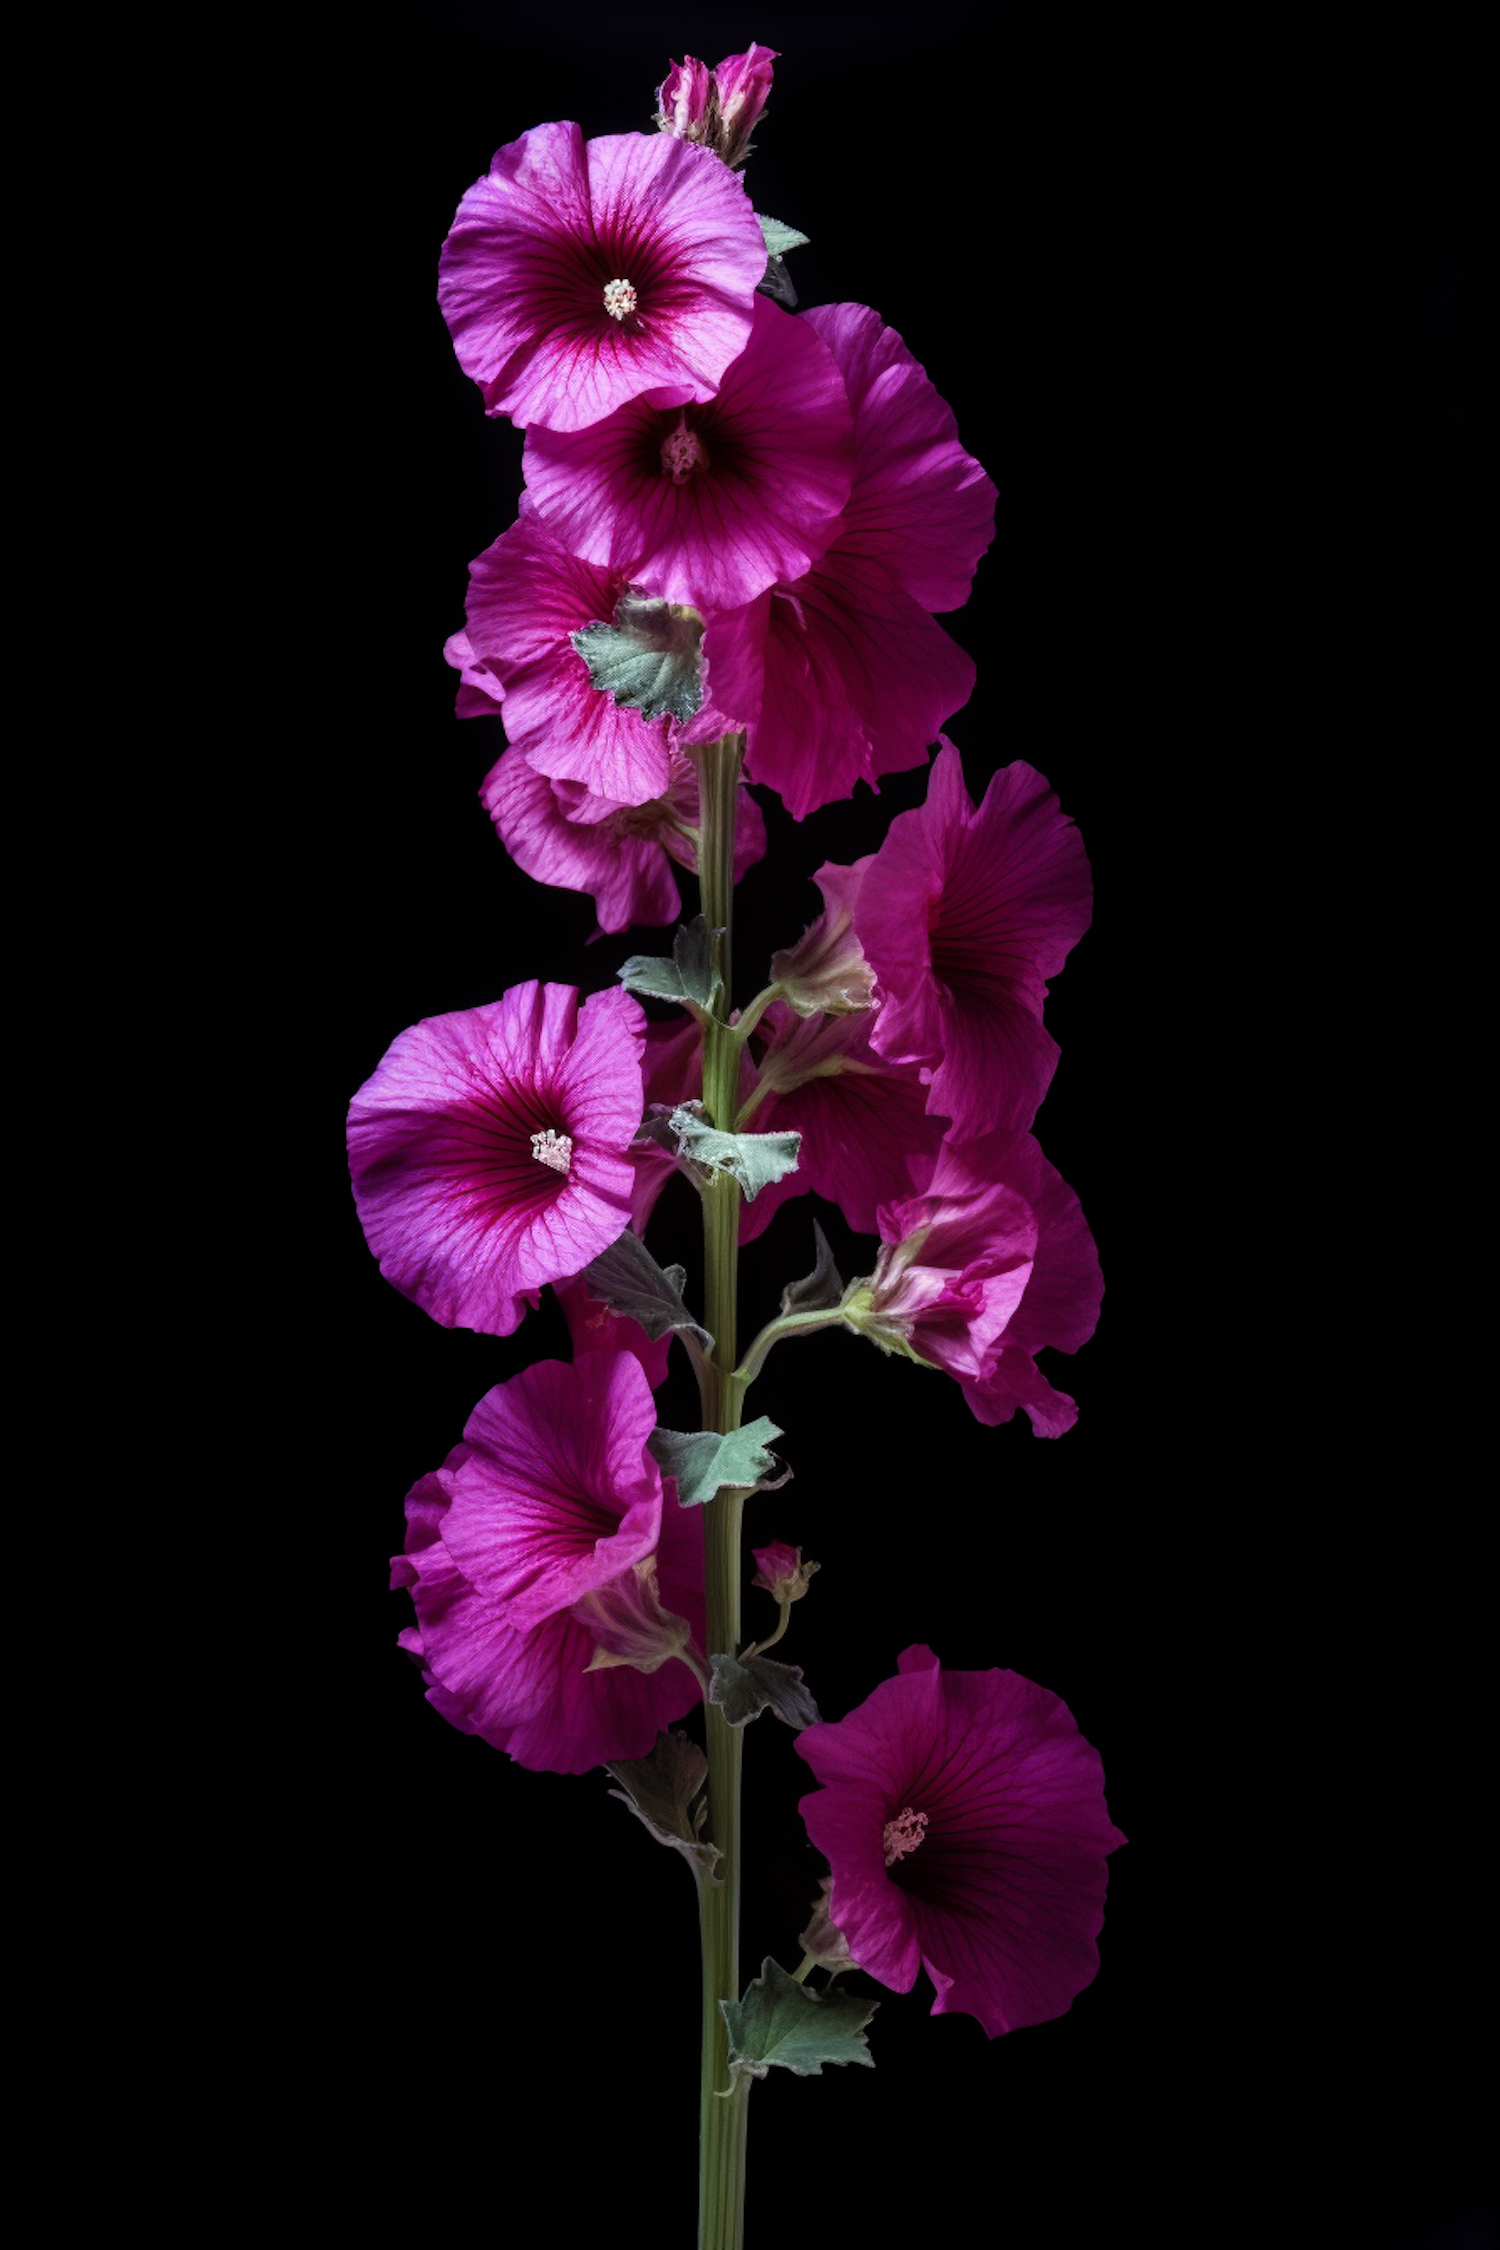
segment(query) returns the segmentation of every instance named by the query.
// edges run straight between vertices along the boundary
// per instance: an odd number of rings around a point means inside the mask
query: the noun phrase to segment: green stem
[[[719,2002],[739,1998],[740,1804],[743,1732],[729,1727],[718,1706],[705,1705],[710,1838],[720,1851],[718,1885],[703,1885],[700,1893],[703,1973],[700,2099],[700,2250],[742,2250],[748,2079],[731,2082],[727,2059],[727,2031]],[[704,1183],[705,1319],[716,1345],[704,1365],[703,1427],[726,1434],[739,1426],[744,1385],[735,1379],[739,1186],[728,1172],[716,1172]],[[743,736],[731,735],[698,751],[700,786],[700,880],[703,912],[710,927],[722,930],[716,961],[723,981],[725,1015],[730,1008],[734,825]],[[744,1495],[727,1494],[704,1509],[707,1653],[736,1651],[740,1635],[740,1532]],[[705,1027],[703,1099],[711,1122],[721,1130],[732,1130],[742,1043],[725,1023],[711,1022]]]
[[[844,1316],[842,1305],[829,1309],[782,1315],[766,1325],[754,1339],[736,1376],[742,1400],[744,1390],[758,1376],[771,1349],[777,1342],[790,1335],[806,1333],[843,1324]]]

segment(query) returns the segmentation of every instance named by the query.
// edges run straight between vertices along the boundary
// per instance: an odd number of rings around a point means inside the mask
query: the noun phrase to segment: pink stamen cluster
[[[885,1865],[889,1867],[916,1850],[923,1840],[928,1824],[928,1815],[907,1807],[894,1819],[886,1823],[883,1833],[883,1849]]]

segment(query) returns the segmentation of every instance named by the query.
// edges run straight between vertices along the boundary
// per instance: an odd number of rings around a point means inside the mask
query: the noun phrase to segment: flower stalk
[[[730,2081],[726,2023],[719,2003],[739,1998],[740,1810],[743,1731],[729,1726],[720,1708],[705,1703],[710,1835],[719,1852],[719,1884],[700,1887],[703,1980],[700,2097],[700,2250],[742,2250],[748,2080]],[[735,1374],[740,1185],[722,1170],[704,1182],[705,1317],[716,1344],[704,1367],[703,1427],[726,1434],[739,1427],[744,1386]],[[716,964],[723,982],[720,1017],[730,1013],[734,824],[744,737],[733,733],[697,752],[701,787],[700,885],[703,912],[710,928],[717,930]],[[705,1510],[705,1583],[709,1655],[739,1648],[742,1494],[726,1492]],[[732,1130],[743,1041],[717,1017],[705,1026],[703,1100],[713,1125]]]

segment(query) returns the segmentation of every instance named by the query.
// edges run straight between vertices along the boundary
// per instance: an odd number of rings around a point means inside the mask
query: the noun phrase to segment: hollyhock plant
[[[575,1363],[539,1362],[489,1392],[473,1411],[460,1446],[407,1497],[407,1546],[392,1563],[392,1584],[411,1590],[418,1621],[400,1640],[424,1669],[430,1701],[461,1730],[478,1734],[525,1766],[578,1773],[608,1758],[643,1756],[661,1729],[686,1713],[701,1693],[694,1657],[703,1632],[701,1516],[670,1501],[646,1444],[656,1420],[651,1386],[632,1352],[591,1352]]]
[[[802,317],[833,353],[844,380],[853,416],[854,464],[850,493],[833,538],[806,575],[779,583],[754,606],[745,628],[763,668],[764,682],[748,753],[750,778],[775,787],[796,819],[886,774],[921,764],[944,723],[969,700],[975,678],[973,662],[930,616],[962,605],[994,530],[995,486],[958,440],[954,417],[900,337],[867,306],[847,304],[811,309]]]
[[[856,1964],[894,1991],[909,1992],[924,1967],[936,1990],[932,2014],[963,2011],[976,2017],[990,2037],[1061,2016],[1097,1973],[1109,1853],[1127,1840],[1107,1817],[1101,1760],[1058,1697],[1011,1671],[944,1671],[930,1648],[915,1645],[898,1659],[898,1672],[841,1722],[810,1726],[794,1744],[822,1786],[800,1802],[808,1833],[833,1870],[830,1910]]]
[[[860,887],[854,913],[855,932],[879,982],[883,1002],[871,1034],[877,1051],[889,1060],[917,1064],[929,1084],[930,1107],[951,1120],[953,1137],[960,1142],[1000,1127],[1029,1125],[1053,1075],[1059,1049],[1041,1022],[1047,984],[1090,923],[1091,876],[1081,839],[1045,779],[1021,760],[995,773],[977,810],[965,789],[959,752],[945,739],[932,766],[925,805],[895,818]]]
[[[751,137],[766,109],[777,51],[753,43],[747,51],[726,58],[713,70],[691,56],[673,66],[658,90],[656,122],[660,130],[712,148],[730,167],[742,166],[751,151]]]
[[[524,454],[526,485],[544,527],[572,553],[671,601],[728,610],[750,602],[779,579],[797,579],[830,543],[851,488],[852,426],[847,393],[834,356],[809,325],[759,296],[750,339],[706,405],[641,397],[589,428],[530,430]]]
[[[416,1611],[400,1637],[440,1714],[526,1767],[574,1774],[601,1763],[637,1822],[615,1832],[618,1851],[664,1845],[692,1868],[702,1941],[698,2250],[743,2250],[747,2102],[768,2072],[869,2063],[870,1980],[906,1993],[925,1963],[940,2012],[970,2011],[990,2035],[1060,2015],[1096,1973],[1107,1856],[1123,1839],[1106,1812],[1100,1762],[1057,1697],[1006,1670],[945,1672],[924,1644],[847,1719],[823,1721],[803,1660],[878,1509],[883,1434],[915,1413],[941,1482],[979,1467],[949,1456],[955,1431],[1027,1415],[1036,1435],[1062,1436],[1079,1411],[1037,1366],[1045,1350],[1076,1351],[1095,1330],[1103,1283],[1083,1209],[1029,1132],[1058,1053],[1042,1021],[1048,983],[1090,921],[1089,864],[1043,777],[1016,761],[974,803],[943,725],[970,697],[975,664],[937,619],[962,605],[994,529],[996,491],[913,353],[872,307],[838,303],[801,312],[787,261],[809,238],[751,207],[737,176],[770,93],[773,50],[753,45],[711,69],[690,55],[659,86],[655,132],[586,141],[578,124],[539,125],[507,144],[464,200],[441,257],[440,294],[461,365],[526,434],[519,517],[472,565],[463,628],[446,642],[460,716],[499,716],[507,745],[480,789],[503,848],[534,881],[591,896],[602,935],[683,919],[652,953],[624,947],[608,993],[537,982],[402,1032],[351,1106],[348,1148],[358,1214],[383,1273],[440,1322],[507,1336],[550,1284],[566,1319],[574,1359],[527,1366],[484,1396],[447,1460],[412,1486],[394,1580]],[[775,788],[793,821],[931,756],[925,804],[893,819],[878,850],[818,869],[823,909],[809,928],[768,932],[769,972],[737,998],[734,888],[791,821],[767,823],[745,783]],[[820,1784],[801,1809],[831,1865],[795,1956],[741,1963],[742,1781],[791,1737]],[[737,1258],[784,1201],[814,1191],[875,1242],[851,1260],[804,1214],[781,1230],[797,1260],[744,1340]],[[817,1563],[780,1538],[745,1551],[745,1511],[803,1469],[810,1426],[825,1466],[793,1493],[814,1547],[841,1560],[806,1603]],[[833,1354],[796,1407],[756,1391],[779,1341],[840,1328],[874,1343],[889,1363]],[[656,1202],[669,1179],[702,1222],[702,1258],[660,1263]],[[947,1539],[953,1571],[988,1585],[994,1526],[972,1509]],[[566,1924],[572,1863],[554,1855],[547,1878]],[[904,1571],[914,1600],[937,1599],[946,1573]],[[1022,1509],[1037,1455],[1010,1456]],[[813,1520],[830,1509],[847,1520],[830,1547]],[[783,872],[762,903],[794,896]]]
[[[540,124],[495,153],[489,172],[465,194],[441,253],[439,299],[460,364],[481,388],[487,413],[527,425],[577,432],[645,393],[668,388],[685,401],[710,400],[749,340],[755,295],[766,266],[765,240],[742,185],[711,152],[671,135],[618,134],[586,142],[576,122]]]
[[[579,1008],[576,988],[530,982],[513,988],[494,1004],[424,1020],[400,1035],[351,1104],[347,1140],[355,1200],[367,1241],[387,1279],[445,1326],[461,1325],[502,1336],[512,1332],[542,1284],[575,1274],[627,1224],[634,1178],[627,1152],[640,1117],[645,1021],[638,1003],[621,990],[594,995]]]
[[[667,752],[667,782],[660,796],[648,803],[621,803],[589,793],[581,784],[554,781],[536,770],[521,747],[507,750],[481,785],[480,795],[509,854],[534,880],[592,895],[601,933],[615,933],[633,926],[675,922],[683,906],[672,863],[697,873],[698,778],[690,759],[674,745]],[[764,820],[753,800],[741,790],[742,814],[737,824],[735,870],[737,879],[765,852]]]

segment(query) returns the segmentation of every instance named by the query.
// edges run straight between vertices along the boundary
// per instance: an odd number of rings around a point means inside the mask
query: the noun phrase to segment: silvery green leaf
[[[659,1267],[641,1238],[629,1229],[584,1269],[583,1276],[591,1296],[618,1313],[636,1320],[652,1342],[680,1330],[694,1337],[705,1352],[713,1349],[713,1339],[691,1314],[680,1295],[687,1275],[681,1266]]]
[[[720,2002],[728,2030],[730,2068],[761,2079],[775,2063],[799,2075],[821,2075],[823,2063],[874,2065],[864,2033],[879,2003],[845,1993],[813,1993],[768,1957],[740,2002]]]
[[[795,310],[799,300],[788,269],[781,258],[773,258],[768,261],[762,280],[757,285],[757,290],[788,310]]]
[[[714,959],[714,943],[723,931],[710,930],[702,913],[674,933],[672,957],[638,956],[629,957],[617,972],[618,979],[630,990],[640,994],[670,1000],[693,1009],[711,1012],[723,988]]]
[[[571,633],[572,644],[586,662],[594,688],[610,694],[616,704],[639,710],[647,721],[666,716],[686,721],[694,716],[702,703],[700,647],[704,622],[698,610],[628,590],[618,600],[612,622],[595,621]]]
[[[715,1866],[721,1855],[718,1848],[699,1839],[703,1808],[694,1813],[692,1808],[707,1776],[708,1762],[704,1751],[679,1729],[660,1734],[652,1751],[643,1759],[606,1762],[605,1768],[623,1787],[609,1793],[627,1804],[658,1841],[682,1853],[700,1878],[718,1884]]]
[[[818,1722],[819,1715],[811,1694],[803,1683],[802,1669],[756,1655],[742,1661],[728,1654],[711,1656],[712,1676],[707,1700],[722,1709],[730,1726],[744,1726],[769,1706],[787,1725],[799,1730]]]
[[[816,1253],[814,1270],[801,1280],[788,1286],[782,1293],[780,1308],[782,1314],[830,1310],[839,1306],[844,1296],[844,1286],[835,1266],[830,1247],[818,1222],[813,1219]]]
[[[794,248],[807,245],[810,239],[797,230],[763,214],[756,214],[762,233],[768,257],[777,260]]]
[[[679,1152],[704,1168],[730,1172],[739,1182],[747,1200],[752,1201],[758,1192],[796,1169],[801,1136],[798,1132],[774,1134],[734,1134],[717,1131],[683,1106],[672,1113],[670,1124],[678,1136]]]
[[[769,1449],[769,1442],[783,1432],[765,1416],[726,1436],[715,1432],[680,1432],[658,1427],[648,1441],[648,1447],[664,1473],[677,1479],[679,1501],[686,1506],[706,1504],[722,1489],[775,1489],[788,1480],[791,1472],[772,1474],[783,1466]]]

